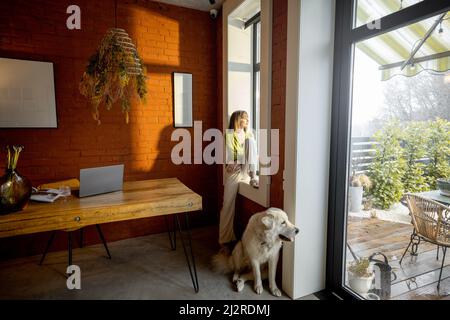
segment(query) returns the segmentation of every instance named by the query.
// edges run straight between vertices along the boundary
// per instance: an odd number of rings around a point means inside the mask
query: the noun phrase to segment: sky
[[[352,136],[365,136],[365,129],[370,121],[374,119],[382,112],[384,100],[383,95],[383,83],[381,80],[381,71],[378,70],[379,65],[367,55],[357,48],[355,50],[355,58],[353,87]]]

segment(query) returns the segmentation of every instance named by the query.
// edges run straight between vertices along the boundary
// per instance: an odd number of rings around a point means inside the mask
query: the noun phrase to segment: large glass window
[[[450,197],[440,197],[437,179],[450,179],[450,85],[445,81],[449,67],[450,30],[444,19],[441,34],[438,26],[424,42],[409,64],[405,64],[433,25],[443,15],[439,15],[356,44],[354,61],[350,161],[347,213],[347,244],[345,284],[366,298],[399,299],[433,298],[438,299],[448,294],[445,290],[450,290],[450,281],[445,280],[448,275],[444,268],[440,294],[437,289],[444,252],[437,252],[436,238],[427,243],[424,238],[433,237],[433,231],[427,229],[438,222],[440,211],[439,205],[425,213],[425,207],[432,206],[435,200],[450,207]],[[411,221],[413,213],[417,223],[421,223],[420,215],[429,215],[429,225],[422,230],[415,230]],[[442,235],[450,240],[450,227]],[[417,195],[424,198],[408,198],[408,194]],[[414,239],[406,252],[412,236]],[[364,272],[364,261],[368,267]],[[440,260],[435,258],[440,253]]]
[[[261,70],[260,66],[261,62],[261,23],[259,17],[253,25],[253,34],[254,38],[253,43],[254,43],[253,50],[253,128],[255,132],[256,144],[258,146],[260,127],[260,104]],[[259,172],[259,168],[257,168],[257,172]]]
[[[273,161],[273,165],[263,162],[266,170],[260,170],[261,160],[267,161],[267,153],[269,149],[274,155],[276,147],[271,145],[272,137],[268,137],[264,134],[270,134],[270,118],[271,66],[270,55],[261,48],[271,48],[272,20],[272,1],[248,0],[240,0],[231,2],[225,2],[223,8],[224,16],[227,17],[228,24],[224,31],[224,37],[227,41],[224,47],[224,68],[226,72],[224,78],[224,105],[226,109],[223,120],[226,129],[231,115],[234,111],[243,110],[249,114],[249,128],[253,131],[255,140],[248,138],[248,143],[257,147],[248,149],[256,152],[249,152],[251,158],[256,159],[256,172],[257,176],[253,176],[253,170],[240,184],[238,193],[263,206],[269,206],[270,182],[269,168],[276,168],[276,160]],[[260,129],[264,129],[262,134]]]
[[[332,150],[337,146],[339,151],[332,155],[331,182],[330,215],[333,219],[333,249],[334,255],[329,277],[342,294],[351,294],[360,298],[381,300],[432,299],[448,299],[450,292],[450,258],[446,251],[450,246],[450,14],[450,4],[425,12],[424,3],[433,1],[403,2],[404,21],[392,21],[394,9],[381,16],[378,6],[387,6],[396,1],[356,1],[346,1],[339,9],[363,6],[369,15],[382,17],[379,30],[351,30],[346,35],[350,42],[337,45],[338,73],[334,80],[339,92],[334,98],[333,106],[335,114],[333,122],[339,137],[333,137]],[[346,16],[363,21],[358,10],[354,15]],[[383,31],[383,23],[390,25],[388,31]],[[346,157],[341,156],[344,148],[347,152]]]
[[[253,80],[254,78],[253,87],[253,128],[255,132],[259,132],[260,126],[259,127],[260,119],[260,77],[261,39],[261,23],[259,18],[253,25],[253,44]]]
[[[356,11],[354,24],[356,28],[360,26],[381,18],[393,13],[404,9],[424,0],[357,0],[355,9]]]

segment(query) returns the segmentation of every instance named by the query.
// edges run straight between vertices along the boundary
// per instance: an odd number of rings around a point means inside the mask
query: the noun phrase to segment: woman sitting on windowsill
[[[219,232],[219,242],[223,249],[231,250],[233,243],[236,239],[233,228],[235,212],[235,202],[240,182],[247,180],[250,176],[250,185],[258,189],[258,178],[256,174],[257,160],[256,142],[252,134],[248,129],[249,120],[247,112],[243,111],[236,111],[231,116],[229,125],[229,129],[226,134],[226,167],[224,191],[223,205],[220,213]]]

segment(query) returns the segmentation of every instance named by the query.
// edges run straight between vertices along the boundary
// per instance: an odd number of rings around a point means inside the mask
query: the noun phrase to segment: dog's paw
[[[282,295],[280,290],[276,287],[272,289],[271,290],[272,295],[276,296],[277,297],[281,297],[281,295]]]
[[[234,283],[239,280],[239,274],[235,273],[233,276],[233,278],[232,282]]]
[[[255,292],[259,295],[262,294],[263,290],[263,286],[260,284],[256,285],[254,287]]]
[[[237,292],[241,292],[244,288],[244,286],[245,282],[241,279],[237,279],[236,282],[236,286]]]

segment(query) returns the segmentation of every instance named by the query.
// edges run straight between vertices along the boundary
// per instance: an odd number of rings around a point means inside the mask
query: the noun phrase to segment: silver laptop
[[[80,171],[80,184],[79,197],[83,197],[106,193],[123,190],[123,183],[124,165],[122,164],[120,165],[82,169]]]

